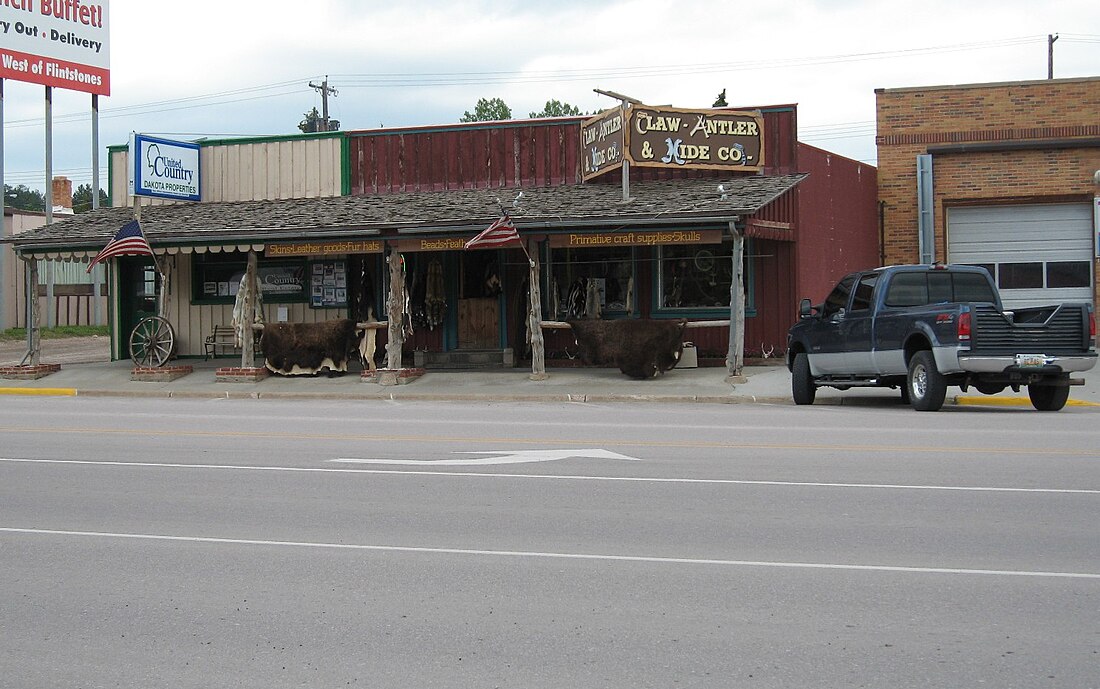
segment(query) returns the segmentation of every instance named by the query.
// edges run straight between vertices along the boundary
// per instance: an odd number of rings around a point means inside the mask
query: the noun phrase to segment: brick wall
[[[884,203],[884,250],[887,263],[912,263],[919,260],[916,185],[916,155],[933,152],[936,258],[945,258],[946,207],[966,204],[1062,201],[1088,201],[1100,191],[1091,179],[1100,164],[1100,77],[946,87],[886,89],[877,90],[878,200]],[[973,144],[1021,144],[1028,141],[1080,139],[1092,146],[1006,150],[936,152],[936,148]]]

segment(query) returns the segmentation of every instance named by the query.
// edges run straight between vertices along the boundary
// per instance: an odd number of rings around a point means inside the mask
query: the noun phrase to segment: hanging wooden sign
[[[760,171],[766,163],[763,138],[763,116],[758,112],[719,110],[690,110],[639,105],[631,108],[628,116],[627,153],[632,164],[642,166],[689,169],[723,169],[743,171]]]
[[[605,111],[581,124],[581,141],[582,179],[585,181],[622,167],[625,153],[625,136],[624,115],[622,107],[616,107]]]

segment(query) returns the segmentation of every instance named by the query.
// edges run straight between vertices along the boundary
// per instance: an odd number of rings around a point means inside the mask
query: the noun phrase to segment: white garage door
[[[987,268],[994,277],[1006,307],[1021,307],[1068,301],[1093,301],[1093,220],[1091,204],[1044,204],[1039,205],[989,206],[952,208],[948,210],[948,258],[949,262],[979,265]]]

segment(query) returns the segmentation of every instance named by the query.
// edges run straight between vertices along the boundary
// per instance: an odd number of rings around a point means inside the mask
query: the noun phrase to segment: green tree
[[[315,106],[311,111],[304,113],[304,119],[299,123],[298,128],[304,133],[312,133],[325,131],[323,118]],[[338,131],[340,127],[340,120],[335,120],[330,117],[329,122],[328,131]]]
[[[726,100],[726,89],[723,89],[715,101],[712,107],[728,107],[728,104]]]
[[[580,109],[565,102],[561,102],[555,99],[552,99],[547,101],[542,111],[537,113],[531,112],[529,118],[541,118],[567,116],[574,116],[583,114]]]
[[[92,210],[92,189],[90,184],[81,184],[77,188],[72,197],[73,210],[75,214],[81,214]],[[108,206],[108,198],[106,193],[100,188],[99,197],[99,204],[102,208]]]
[[[463,123],[488,121],[507,120],[512,118],[512,113],[510,109],[501,98],[486,99],[482,98],[478,100],[473,113],[466,111],[463,116],[459,121]]]
[[[45,198],[43,193],[35,189],[31,189],[22,184],[15,187],[5,184],[4,187],[4,202],[5,206],[17,209],[41,212],[45,212]]]

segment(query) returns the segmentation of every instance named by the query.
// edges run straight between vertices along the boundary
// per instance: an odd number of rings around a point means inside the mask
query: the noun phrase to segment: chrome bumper
[[[1016,365],[1015,355],[970,355],[964,352],[959,352],[956,357],[955,366],[947,369],[940,369],[947,373],[951,370],[984,373],[999,373]],[[1097,354],[1094,352],[1086,354],[1069,356],[1051,356],[1047,358],[1047,365],[1060,368],[1064,372],[1077,372],[1088,371],[1095,366],[1097,359]]]

